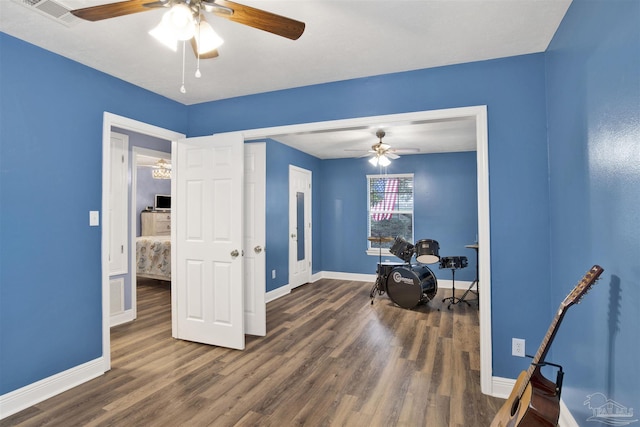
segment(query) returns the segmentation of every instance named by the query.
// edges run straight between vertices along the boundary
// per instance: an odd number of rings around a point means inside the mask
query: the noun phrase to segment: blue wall
[[[441,256],[468,256],[469,266],[456,272],[456,279],[474,281],[476,263],[475,252],[463,246],[474,243],[477,232],[477,173],[475,152],[415,155],[405,156],[393,161],[387,169],[387,173],[414,173],[414,242],[421,239],[433,239],[439,242]],[[367,255],[367,174],[380,174],[379,168],[372,167],[367,158],[326,160],[322,164],[323,176],[320,193],[322,234],[322,270],[344,272],[374,274],[379,257]],[[451,269],[439,270],[437,263],[429,266],[438,279],[452,280]],[[399,258],[387,255],[383,260],[401,262]]]
[[[99,357],[102,353],[101,227],[89,227],[89,210],[101,210],[102,164],[102,134],[103,112],[107,111],[180,132],[186,132],[187,112],[184,106],[64,58],[0,33],[0,195],[0,395]]]
[[[601,279],[579,305],[569,309],[552,349],[552,358],[564,364],[567,371],[563,396],[579,425],[583,425],[593,413],[584,403],[589,395],[599,392],[622,405],[634,408],[636,420],[640,403],[640,368],[638,362],[640,331],[640,5],[637,0],[595,1],[574,0],[547,53],[547,77],[550,171],[552,283],[551,290],[552,300],[557,306],[592,264],[600,264],[605,270]]]
[[[289,164],[308,170],[312,172],[312,200],[318,202],[321,179],[320,160],[273,140],[267,140],[266,147],[266,240],[265,244],[266,252],[266,291],[271,291],[287,284],[288,280],[289,225],[288,221],[289,191]],[[312,254],[320,254],[321,237],[320,239],[321,226],[313,224]],[[312,202],[312,219],[319,217],[320,204]],[[319,268],[314,255],[313,260],[312,272],[318,272]],[[276,270],[276,278],[272,279],[271,270]]]
[[[550,306],[550,290],[548,159],[546,128],[545,59],[543,54],[516,57],[351,80],[254,95],[189,106],[189,135],[196,136],[220,132],[358,117],[481,105],[487,105],[488,117],[491,227],[493,362],[494,375],[515,378],[523,366],[524,359],[511,356],[511,337],[522,337],[530,343],[540,343],[554,311]],[[352,222],[347,222],[343,229],[333,230],[322,228],[321,233],[350,234]],[[460,241],[471,243],[475,233]],[[318,230],[314,226],[314,242],[320,240],[315,237]],[[267,222],[268,229],[276,224]],[[361,237],[353,235],[354,242]]]

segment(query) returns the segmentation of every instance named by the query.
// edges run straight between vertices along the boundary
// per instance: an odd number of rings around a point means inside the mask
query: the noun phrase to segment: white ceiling
[[[196,60],[189,46],[186,53],[185,94],[180,93],[182,74],[182,50],[174,53],[147,34],[159,22],[165,8],[96,22],[83,21],[67,13],[57,20],[24,2],[36,2],[37,7],[61,6],[69,10],[112,2],[108,0],[0,0],[0,30],[11,35],[186,105],[269,91],[375,75],[541,52],[546,49],[572,0],[242,0],[237,2],[306,22],[305,32],[296,42],[208,14],[207,19],[225,41],[218,58],[200,61],[201,79],[195,79]],[[426,152],[475,149],[475,134],[471,135],[468,120],[415,124],[386,130],[385,142],[396,148],[407,146]],[[295,140],[281,141],[321,158],[354,157],[360,153],[345,154],[344,141],[351,141],[365,152],[377,139],[374,128],[338,132],[297,135]],[[436,148],[426,148],[424,141],[440,141]],[[340,146],[332,153],[321,151],[333,146]],[[474,141],[469,149],[469,137]]]

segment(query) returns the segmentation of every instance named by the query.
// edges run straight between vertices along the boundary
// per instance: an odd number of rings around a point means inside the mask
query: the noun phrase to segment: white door
[[[311,277],[311,172],[307,170],[290,165],[289,170],[289,228],[290,232],[289,247],[289,284],[291,289],[309,282]]]
[[[244,167],[243,138],[239,132],[179,140],[174,154],[176,189],[174,196],[176,208],[173,212],[175,228],[175,247],[173,289],[175,296],[175,317],[173,334],[175,338],[237,349],[244,349],[244,322],[242,236],[243,171]]]
[[[265,296],[266,290],[265,267],[265,227],[266,155],[266,143],[251,143],[244,145],[245,164],[244,179],[244,275],[244,287],[245,333],[251,335],[266,336],[266,307]]]
[[[110,220],[109,253],[109,276],[128,274],[128,183],[127,179],[128,167],[128,136],[121,133],[111,132],[111,158],[110,165],[111,169],[109,193]]]

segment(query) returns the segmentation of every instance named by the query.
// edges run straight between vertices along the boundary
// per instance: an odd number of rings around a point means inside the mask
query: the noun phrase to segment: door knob
[[[239,256],[239,251],[237,250],[233,250],[230,254],[233,259],[234,257],[234,259]]]
[[[260,253],[261,253],[263,249],[262,248],[262,247],[258,245],[259,246],[257,246],[254,248],[254,252],[259,254]]]

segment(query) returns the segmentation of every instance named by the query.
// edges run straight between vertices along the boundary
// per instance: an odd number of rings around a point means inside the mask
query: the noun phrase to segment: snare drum
[[[440,258],[440,268],[443,269],[447,268],[452,269],[458,269],[467,267],[468,263],[468,260],[466,256],[452,256],[448,257],[444,257]]]
[[[431,270],[425,265],[417,265],[413,266],[403,266],[395,267],[389,275],[386,282],[387,294],[394,303],[401,307],[410,309],[421,303],[427,302],[435,297],[437,290],[437,279]]]
[[[398,235],[395,240],[394,244],[391,246],[390,251],[391,253],[404,261],[408,263],[411,259],[414,253],[414,246]]]
[[[424,239],[418,241],[415,246],[416,259],[418,263],[429,264],[437,263],[440,259],[439,254],[439,244],[437,241],[429,239]]]

